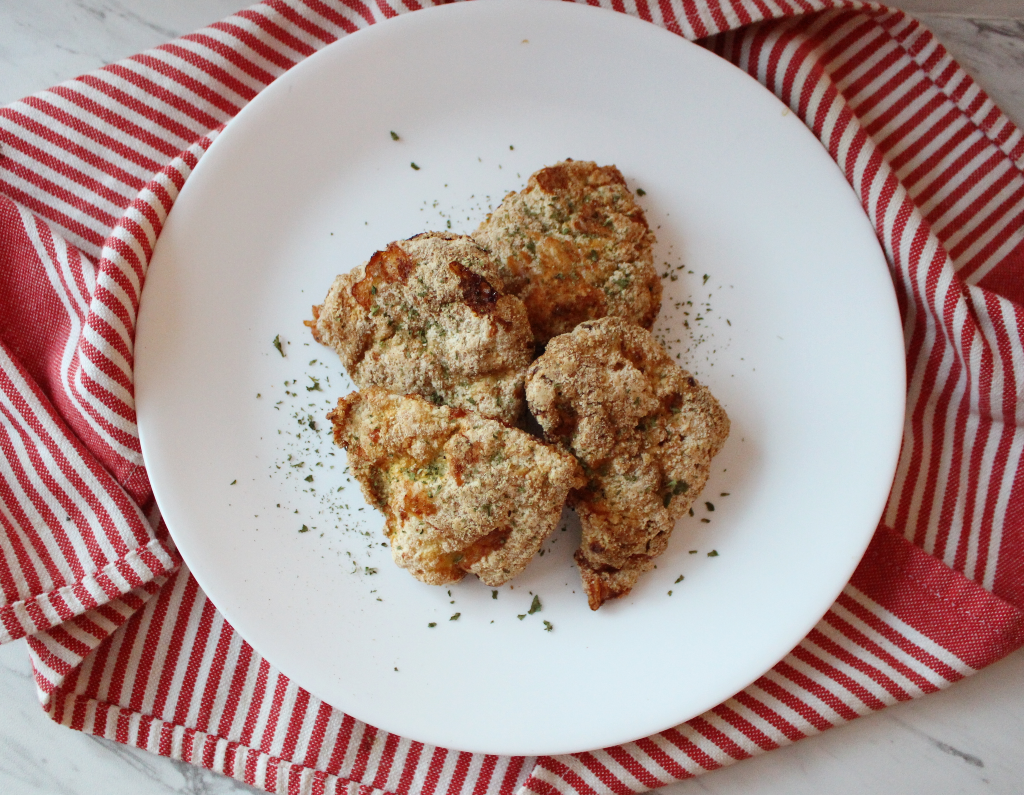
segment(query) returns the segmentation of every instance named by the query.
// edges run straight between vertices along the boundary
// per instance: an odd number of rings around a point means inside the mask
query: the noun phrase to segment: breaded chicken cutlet
[[[546,440],[558,444],[578,458],[589,480],[585,487],[570,494],[569,501],[581,518],[582,542],[575,555],[590,607],[595,611],[605,600],[627,594],[642,573],[654,567],[654,559],[665,550],[676,520],[684,515],[707,481],[711,461],[729,436],[729,418],[707,388],[673,362],[651,333],[619,318],[609,317],[580,324],[572,333],[551,339],[544,354],[530,367],[525,390],[529,407],[541,426]]]
[[[521,431],[478,414],[431,404],[417,396],[397,396],[375,386],[342,398],[328,416],[333,425],[335,443],[347,449],[349,466],[368,501],[383,512],[394,561],[424,583],[439,585],[458,581],[469,571],[486,584],[498,587],[523,570],[558,522],[569,489],[585,484],[581,469],[572,456]]]
[[[313,321],[308,323],[316,340],[335,349],[354,382],[361,388],[377,385],[397,394],[420,394],[435,403],[461,408],[515,423],[523,409],[523,379],[535,348],[525,308],[519,298],[502,294],[504,284],[491,257],[469,237],[431,231],[393,244],[374,254],[368,262],[336,278],[323,304],[313,307]]]
[[[625,318],[650,330],[660,309],[662,287],[653,265],[652,247],[654,239],[641,208],[636,203],[617,167],[597,165],[593,162],[567,160],[533,173],[523,191],[508,194],[499,206],[479,227],[473,237],[494,256],[509,293],[523,299],[537,343],[544,344],[551,338],[570,331],[581,322],[610,315]]]

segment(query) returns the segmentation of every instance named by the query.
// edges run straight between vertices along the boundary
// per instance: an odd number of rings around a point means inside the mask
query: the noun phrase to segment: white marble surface
[[[660,794],[717,793],[1019,793],[1024,791],[1024,650],[944,692],[892,708],[823,734],[699,778],[658,789]],[[37,703],[24,641],[0,647],[0,793],[259,793],[223,776],[59,727],[48,720]],[[0,0],[0,105],[220,19],[242,6],[235,0]],[[920,17],[1015,122],[1024,126],[1024,0],[894,0]]]

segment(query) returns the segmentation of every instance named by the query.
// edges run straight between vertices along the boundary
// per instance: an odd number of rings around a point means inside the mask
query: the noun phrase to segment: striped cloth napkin
[[[658,24],[728,59],[776,93],[818,136],[858,194],[887,256],[904,323],[909,391],[901,458],[889,501],[865,558],[833,607],[800,645],[747,689],[700,717],[634,743],[576,755],[524,759],[471,754],[407,740],[349,717],[287,680],[233,631],[183,566],[159,517],[140,452],[133,399],[133,334],[150,253],[177,194],[220,127],[274,78],[316,50],[357,29],[418,8],[423,0],[269,0],[195,33],[0,109],[0,643],[27,636],[41,705],[57,723],[206,767],[275,792],[631,792],[698,775],[949,685],[1000,658],[1024,643],[1024,432],[1021,428],[1024,386],[1024,138],[924,27],[900,11],[835,0],[589,0]]]

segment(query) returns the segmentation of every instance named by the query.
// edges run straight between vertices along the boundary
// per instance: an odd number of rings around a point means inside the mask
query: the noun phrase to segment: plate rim
[[[458,13],[462,13],[469,9],[474,9],[470,14],[476,13],[475,8],[500,5],[498,0],[491,0],[491,2],[463,3],[425,8],[415,13],[410,12],[402,14],[395,18],[361,29],[330,44],[325,46],[302,61],[286,74],[291,76],[290,79],[296,79],[295,74],[303,75],[310,67],[306,65],[311,62],[318,63],[315,59],[331,49],[345,46],[345,42],[357,34],[366,34],[376,32],[400,22],[408,23],[409,19],[414,18],[421,19],[427,16],[439,17],[446,14],[455,13],[453,9],[459,9]],[[550,0],[516,0],[516,6],[521,9],[525,7],[571,9],[570,14],[579,13],[594,14],[603,12],[607,16],[614,14],[626,24],[634,24],[657,32],[657,35],[671,36],[683,46],[692,46],[705,53],[709,58],[716,59],[714,55],[695,44],[656,25],[613,10],[570,3],[554,3]],[[214,141],[189,176],[194,177],[195,173],[204,168],[204,164],[213,162],[209,156],[221,147],[228,146],[231,139],[231,135],[225,136],[237,119],[242,118],[253,107],[260,108],[261,96],[273,96],[261,91],[259,95],[253,98],[226,126],[224,130]],[[852,574],[867,548],[869,544],[875,529],[871,529],[865,532],[863,544],[857,557],[849,568],[845,578],[833,594],[832,601],[840,593]],[[144,400],[137,403],[139,434],[144,459],[147,446],[146,439],[148,435],[143,417],[147,416],[147,410],[143,408]],[[891,482],[896,470],[902,438],[902,422],[900,426],[901,433],[894,435],[893,444],[893,453],[891,465],[885,468]],[[745,78],[767,94],[774,97],[768,90],[749,75],[723,59],[722,63],[732,69],[737,77]],[[595,748],[592,744],[582,748],[577,748],[554,751],[545,750],[531,752],[515,751],[511,754],[559,754]],[[181,203],[183,196],[188,196],[188,186],[197,184],[194,179],[188,179],[185,183],[171,211]],[[184,549],[178,544],[179,552],[189,569],[194,573],[190,560],[192,553],[187,544]],[[143,290],[139,311],[139,324],[136,331],[144,328],[143,320],[146,305],[145,298],[147,291]],[[905,412],[906,390],[905,378],[902,388],[902,400],[898,413],[902,421]],[[750,677],[742,688],[736,689],[733,693],[741,691],[765,672],[760,671]],[[139,346],[139,336],[137,333],[136,342],[136,354],[145,360],[144,347]],[[155,246],[151,263],[156,262],[159,256],[161,235]],[[225,609],[218,608],[227,620],[233,627],[238,628],[239,624],[232,620]],[[265,651],[252,646],[263,657],[272,662],[272,657]],[[801,638],[820,620],[820,614],[809,625]],[[481,750],[482,753],[497,754],[510,754],[506,751]],[[412,735],[402,731],[389,729],[388,732],[395,732],[411,739]],[[200,581],[199,577],[194,575],[203,591],[209,591],[208,586]],[[154,480],[153,484],[154,496],[158,495],[160,490]],[[178,540],[173,529],[168,525],[172,537],[177,545]],[[624,743],[634,738],[624,738],[616,743]],[[879,247],[879,255],[884,261],[884,255]],[[272,663],[277,668],[284,674],[284,670]],[[419,738],[429,743],[437,743],[437,741],[428,741]],[[895,306],[895,294],[893,294],[893,306]],[[717,703],[722,700],[716,700],[710,707]],[[244,639],[245,634],[238,631]],[[902,352],[902,334],[900,338]],[[883,495],[882,502],[883,507],[885,501]],[[144,388],[141,393],[147,394]],[[266,88],[272,88],[273,83]],[[685,717],[679,721],[686,721]],[[701,714],[697,712],[694,716]],[[336,708],[341,710],[345,708]]]

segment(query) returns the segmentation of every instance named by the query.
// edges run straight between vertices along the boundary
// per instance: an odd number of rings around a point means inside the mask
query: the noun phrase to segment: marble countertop
[[[891,708],[820,735],[693,780],[660,788],[660,794],[717,793],[1004,793],[1024,790],[1024,654],[1024,649],[946,691]],[[0,647],[0,793],[260,793],[223,776],[54,725],[41,711],[36,697],[24,641]],[[0,0],[0,105],[226,17],[242,5],[242,0]],[[1017,124],[1024,127],[1024,0],[897,0],[889,4],[906,8],[922,20]]]

